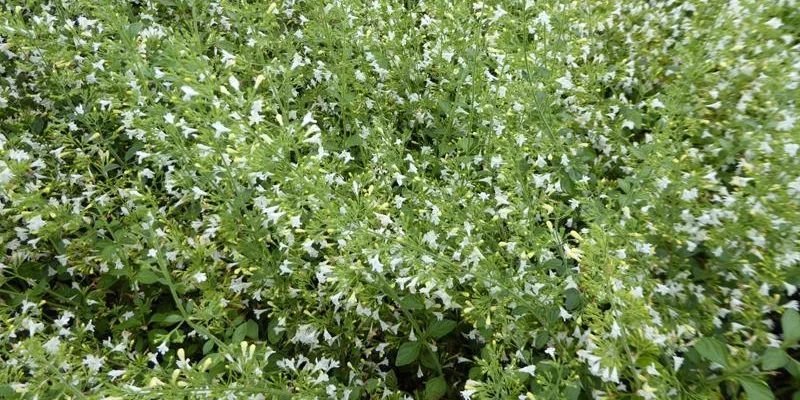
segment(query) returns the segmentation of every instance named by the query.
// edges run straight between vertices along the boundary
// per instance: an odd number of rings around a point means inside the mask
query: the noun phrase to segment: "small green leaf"
[[[800,378],[800,364],[797,360],[791,359],[790,359],[785,366],[785,368],[792,376],[796,378]]]
[[[539,331],[536,335],[534,343],[534,347],[538,349],[542,348],[546,345],[550,338],[550,336],[547,332],[543,331]]]
[[[445,380],[442,376],[438,376],[428,380],[425,385],[424,396],[425,400],[438,400],[446,394],[447,390],[447,384]]]
[[[173,325],[183,320],[180,314],[169,314],[169,315],[161,313],[156,313],[150,318],[150,322],[165,326]]]
[[[12,396],[16,393],[13,388],[9,385],[7,384],[2,384],[4,385],[0,385],[0,398],[12,398]]]
[[[437,357],[433,352],[428,349],[424,349],[421,353],[419,359],[421,364],[425,367],[432,370],[436,370],[438,365],[439,365]]]
[[[442,321],[436,320],[429,325],[427,333],[434,339],[438,339],[446,335],[452,331],[457,325],[455,321],[447,319],[440,320]]]
[[[424,309],[424,303],[420,300],[419,296],[413,295],[407,295],[400,300],[400,304],[402,308],[410,311],[413,310]]]
[[[569,400],[578,400],[579,397],[581,392],[581,388],[578,386],[574,384],[570,384],[565,388],[564,393],[565,398]]]
[[[41,134],[44,130],[45,126],[45,122],[43,118],[40,116],[36,116],[38,117],[35,117],[31,125],[31,132],[36,135]]]
[[[407,342],[402,344],[398,350],[398,351],[395,363],[396,366],[402,366],[407,365],[415,361],[421,352],[421,348],[422,344],[418,340],[413,342]]]
[[[171,325],[179,322],[183,320],[182,316],[178,314],[171,314],[167,316],[166,316],[163,321],[164,324]]]
[[[231,341],[235,344],[242,342],[246,334],[247,330],[247,324],[243,323],[239,325],[238,325],[236,329],[234,330]]]
[[[395,370],[390,370],[387,374],[385,379],[386,385],[388,388],[392,389],[396,389],[398,385],[398,383],[396,375],[394,371]]]
[[[209,339],[209,340],[206,341],[203,346],[202,351],[204,355],[210,353],[213,349],[215,344],[214,341]]]
[[[792,309],[788,309],[782,314],[781,323],[785,342],[792,344],[800,340],[800,313],[797,311]]]
[[[136,275],[136,279],[139,283],[147,285],[155,283],[159,281],[160,277],[153,271],[149,269],[143,269]]]
[[[766,383],[756,378],[750,377],[739,377],[737,379],[747,394],[750,400],[776,400],[772,392]]]
[[[259,328],[256,322],[252,320],[248,320],[246,324],[246,336],[257,341],[259,332]]]
[[[694,347],[703,358],[724,366],[728,365],[727,359],[728,355],[728,351],[724,343],[712,337],[703,337],[697,341]]]
[[[777,348],[771,347],[766,350],[762,356],[762,366],[764,370],[774,370],[782,367],[788,363],[790,359],[784,350]]]
[[[581,297],[580,292],[575,289],[571,288],[566,291],[565,308],[570,311],[577,309],[581,304]]]

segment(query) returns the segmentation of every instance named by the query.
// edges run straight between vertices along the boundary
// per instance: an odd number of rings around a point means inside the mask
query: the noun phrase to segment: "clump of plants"
[[[0,398],[452,399],[800,399],[800,156],[800,89],[800,9],[794,0],[686,1],[360,1],[24,0],[0,2],[0,358]]]

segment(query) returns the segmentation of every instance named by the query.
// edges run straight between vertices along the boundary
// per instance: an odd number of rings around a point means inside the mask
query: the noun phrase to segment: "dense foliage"
[[[0,0],[0,363],[0,396],[34,398],[148,398],[487,399],[763,399],[800,397],[798,286],[800,282],[800,4],[797,0],[376,1],[120,0]]]

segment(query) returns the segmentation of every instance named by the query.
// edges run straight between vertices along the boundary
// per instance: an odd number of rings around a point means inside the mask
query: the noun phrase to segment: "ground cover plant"
[[[800,319],[797,287],[800,283],[800,123],[800,4],[795,0],[398,1],[100,0],[0,0],[0,369],[0,398],[454,399],[800,399]]]

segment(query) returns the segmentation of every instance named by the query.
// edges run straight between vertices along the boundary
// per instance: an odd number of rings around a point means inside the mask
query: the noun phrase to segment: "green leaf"
[[[409,310],[416,310],[424,308],[424,303],[420,300],[419,296],[413,295],[407,295],[401,299],[400,304],[403,309]]]
[[[235,344],[238,344],[243,341],[247,331],[247,324],[243,323],[239,325],[238,325],[236,329],[234,330],[231,341]]]
[[[759,379],[751,377],[739,377],[737,379],[747,394],[750,400],[776,400],[772,392],[766,383]]]
[[[420,355],[419,359],[421,364],[425,367],[432,370],[436,370],[439,363],[436,355],[429,349],[423,349]]]
[[[796,378],[800,378],[800,364],[797,360],[791,359],[790,359],[785,366],[785,368],[792,376]]]
[[[4,385],[0,385],[0,398],[12,398],[12,396],[16,393],[13,388],[9,385],[7,384],[2,384]]]
[[[429,325],[427,333],[434,339],[438,339],[446,335],[452,331],[457,325],[455,321],[447,319],[440,320],[442,321],[436,320]]]
[[[579,397],[581,392],[581,388],[577,385],[571,384],[566,387],[564,391],[564,395],[566,399],[571,400],[578,400]]]
[[[182,316],[178,314],[171,314],[167,316],[166,316],[163,321],[164,324],[171,325],[179,322],[183,320]]]
[[[703,337],[697,341],[694,347],[703,358],[724,366],[728,365],[727,359],[728,355],[728,351],[724,343],[712,337]]]
[[[784,350],[777,348],[771,347],[766,350],[762,356],[762,366],[764,370],[774,370],[782,367],[788,363],[790,359]]]
[[[45,127],[45,123],[44,119],[40,116],[36,116],[33,121],[31,125],[31,131],[32,133],[37,135],[42,133],[43,132]]]
[[[150,322],[165,326],[173,325],[183,320],[182,316],[178,314],[172,314],[156,313],[150,318]]]
[[[386,374],[385,383],[386,381],[386,386],[391,389],[396,389],[398,385],[398,383],[396,375],[394,371],[395,370],[391,370]]]
[[[252,320],[248,320],[246,323],[246,336],[257,341],[259,332],[259,328],[256,322]]]
[[[791,345],[800,340],[800,313],[792,309],[787,309],[783,314],[781,320],[781,324],[785,341]]]
[[[402,344],[398,350],[398,351],[395,363],[396,366],[402,366],[407,365],[415,361],[421,352],[421,348],[422,344],[418,340],[413,342],[407,342]]]
[[[442,376],[438,376],[428,380],[425,385],[424,396],[425,400],[438,400],[446,394],[447,390],[447,384],[445,380]]]
[[[143,269],[136,275],[136,279],[139,283],[147,285],[155,283],[159,281],[160,277],[153,271],[149,269]]]
[[[213,340],[210,339],[206,341],[203,346],[202,351],[204,355],[210,353],[213,349],[215,344]]]
[[[581,297],[580,292],[575,289],[571,288],[566,291],[566,295],[565,308],[570,311],[577,309],[581,304]]]
[[[536,337],[534,343],[534,347],[538,349],[542,348],[546,345],[550,338],[550,336],[547,332],[543,331],[539,331],[536,335]]]

